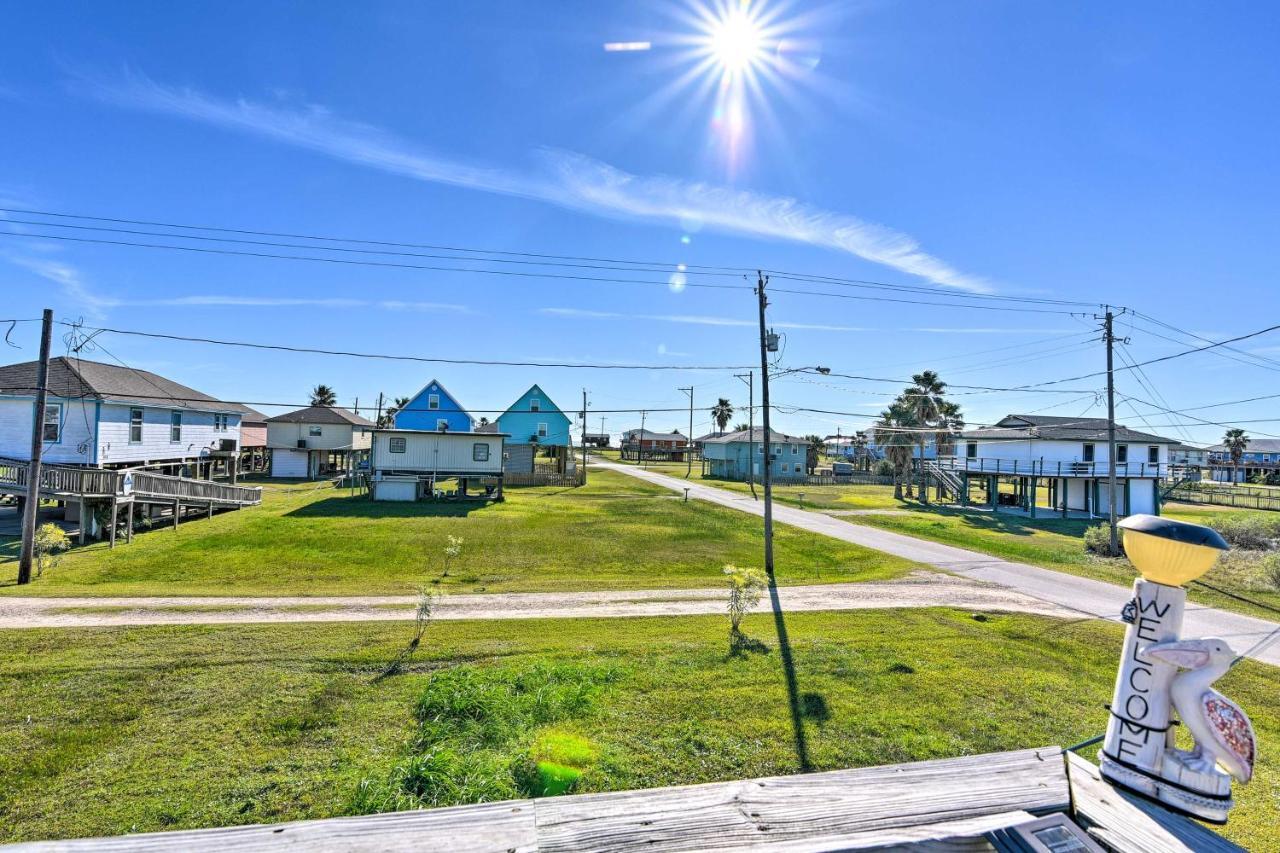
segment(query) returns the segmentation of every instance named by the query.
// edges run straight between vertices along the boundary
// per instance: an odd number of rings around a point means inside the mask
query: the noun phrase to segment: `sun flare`
[[[736,75],[752,69],[761,62],[765,54],[764,38],[761,26],[744,8],[728,9],[713,25],[709,33],[709,45],[711,53],[719,67],[727,74]]]

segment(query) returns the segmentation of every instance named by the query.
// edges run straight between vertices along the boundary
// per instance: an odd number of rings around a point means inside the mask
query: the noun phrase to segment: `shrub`
[[[34,550],[36,558],[36,571],[37,577],[42,576],[44,570],[55,567],[60,561],[62,554],[70,548],[71,543],[65,532],[55,524],[46,522],[38,527],[35,533],[34,544]]]
[[[1280,553],[1266,555],[1260,558],[1257,563],[1257,571],[1262,582],[1280,592]]]
[[[874,472],[877,476],[886,477],[890,477],[894,476],[895,472],[894,466],[887,460],[881,460],[875,464]]]
[[[1257,515],[1240,514],[1222,516],[1211,521],[1209,526],[1218,531],[1233,547],[1248,550],[1267,550],[1273,546],[1273,540],[1280,538],[1280,519],[1267,518]]]
[[[1103,556],[1110,556],[1110,536],[1109,525],[1101,524],[1085,529],[1083,536],[1085,551]]]
[[[767,579],[764,573],[759,569],[747,567],[738,567],[731,564],[723,566],[723,572],[729,578],[730,590],[728,608],[731,620],[731,633],[736,634],[740,633],[740,624],[744,616],[758,604],[767,585]]]

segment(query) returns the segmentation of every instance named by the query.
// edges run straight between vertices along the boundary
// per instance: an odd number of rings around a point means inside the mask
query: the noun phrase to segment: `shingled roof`
[[[1108,421],[1104,418],[1088,418],[1034,415],[1008,415],[993,426],[962,432],[961,439],[1029,439],[1079,441],[1104,441],[1108,439]],[[1116,441],[1177,444],[1178,440],[1133,430],[1121,424],[1116,424]]]
[[[736,442],[749,442],[762,443],[764,438],[764,429],[758,426],[753,430],[740,430],[706,439],[705,444],[724,444]],[[770,429],[770,441],[782,444],[807,444],[806,439],[781,433]]]
[[[311,406],[266,419],[268,423],[336,424],[368,427],[373,428],[376,424],[348,410],[336,407]]]
[[[222,412],[257,413],[242,404],[225,402],[181,384],[144,370],[60,356],[50,359],[47,386],[50,395],[70,399],[96,399],[163,407]],[[0,366],[0,394],[31,396],[36,393],[38,361]]]

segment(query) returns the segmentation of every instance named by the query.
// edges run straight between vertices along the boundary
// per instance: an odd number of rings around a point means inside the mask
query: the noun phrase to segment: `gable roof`
[[[1250,438],[1243,450],[1244,453],[1271,453],[1280,452],[1280,439]],[[1220,443],[1206,449],[1216,453],[1228,453],[1225,445]]]
[[[471,417],[469,412],[465,409],[457,398],[440,382],[434,378],[427,383],[415,394],[410,399],[410,405],[414,401],[427,394],[433,386],[437,389],[437,393],[451,401],[456,408],[456,411]],[[407,407],[400,412],[411,411],[420,411],[415,408]],[[439,411],[447,411],[443,409]]]
[[[510,414],[559,414],[568,418],[556,403],[535,383],[524,392],[503,412],[503,416]],[[537,396],[540,401],[540,407],[538,412],[532,412],[527,409],[517,409],[521,401],[532,396]]]
[[[369,427],[375,427],[374,423],[348,410],[336,407],[311,406],[266,419],[268,423],[288,423],[345,425]]]
[[[687,441],[686,437],[677,430],[673,432],[665,433],[656,432],[646,429],[642,430],[637,428],[625,431],[623,437],[632,440],[640,439],[640,440],[663,441]]]
[[[241,413],[252,410],[240,404],[228,403],[148,371],[133,368],[59,356],[50,359],[47,380],[48,394],[63,398],[90,398],[168,408]],[[0,394],[34,395],[36,391],[38,361],[0,366]]]
[[[711,444],[744,443],[749,442],[762,443],[764,438],[764,431],[762,427],[757,427],[751,430],[740,430],[716,437],[707,439],[704,443]],[[774,442],[782,444],[807,444],[806,439],[781,433],[771,429],[769,433],[770,443]]]
[[[1104,418],[1078,418],[1058,416],[1028,415],[1008,415],[993,426],[961,432],[960,437],[964,439],[1010,439],[1088,441],[1108,441],[1108,421]],[[1179,444],[1176,440],[1134,430],[1116,423],[1116,441]]]

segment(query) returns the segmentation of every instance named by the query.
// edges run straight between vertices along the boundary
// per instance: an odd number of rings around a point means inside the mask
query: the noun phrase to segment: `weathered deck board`
[[[1096,766],[1071,753],[1068,757],[1068,769],[1076,820],[1103,844],[1122,853],[1147,853],[1153,851],[1200,853],[1237,853],[1243,849],[1192,820],[1168,811],[1142,798],[1119,790],[1102,778]]]
[[[114,853],[127,850],[146,853],[304,849],[318,851],[507,851],[740,850],[765,847],[799,851],[881,848],[932,839],[936,850],[987,849],[973,840],[994,826],[1016,822],[1022,813],[1043,814],[1070,808],[1066,768],[1057,747],[1046,748],[899,765],[648,790],[571,796],[362,817],[16,845],[13,853]]]
[[[653,851],[698,849],[719,850],[836,835],[848,843],[889,830],[1018,810],[1041,814],[1068,809],[1070,801],[1065,769],[1058,747],[916,763],[692,786],[556,798],[539,801],[536,814],[540,851],[621,850],[641,848]]]

